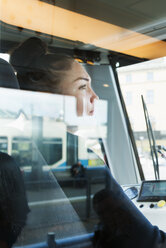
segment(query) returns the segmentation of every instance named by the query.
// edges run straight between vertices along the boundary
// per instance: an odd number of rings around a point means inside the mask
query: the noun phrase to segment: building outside
[[[156,142],[156,145],[161,145],[166,147],[166,83],[166,57],[159,59],[121,68],[118,68],[118,72],[120,84],[122,92],[126,105],[127,110],[131,124],[133,129],[140,158],[146,158],[151,159],[149,142],[148,140],[145,120],[141,96],[142,95],[146,104],[148,111]],[[166,178],[166,159],[162,158],[160,154],[158,154],[160,164],[165,166],[163,178]]]

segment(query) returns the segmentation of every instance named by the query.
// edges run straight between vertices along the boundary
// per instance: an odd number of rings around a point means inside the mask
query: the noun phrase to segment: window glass
[[[93,81],[93,88],[101,99],[95,101],[93,114],[88,115],[83,112],[83,116],[78,116],[76,99],[72,96],[68,96],[46,93],[0,88],[1,102],[1,113],[2,111],[0,126],[1,137],[5,137],[8,147],[7,153],[12,156],[21,169],[22,175],[24,180],[28,205],[30,209],[26,224],[16,244],[17,248],[25,245],[41,243],[45,241],[47,233],[55,231],[57,240],[92,233],[99,220],[94,210],[92,201],[95,194],[102,189],[106,188],[109,181],[107,177],[107,166],[108,160],[112,171],[122,184],[131,174],[135,181],[135,172],[133,165],[131,150],[121,110],[115,82],[112,76],[112,69],[108,66],[85,66]],[[90,236],[87,237],[88,242],[91,242]],[[122,172],[121,168],[127,168]],[[123,157],[118,155],[123,153]],[[119,166],[119,171],[115,169]],[[106,77],[103,81],[103,75]],[[131,166],[128,172],[128,166]],[[109,151],[107,156],[106,150]],[[122,137],[124,142],[121,142]]]
[[[126,83],[131,83],[132,81],[132,75],[131,74],[127,74],[126,77]]]
[[[149,117],[153,131],[156,143],[156,146],[161,146],[165,147],[166,143],[165,136],[166,119],[164,113],[165,94],[166,80],[165,72],[166,66],[166,61],[165,57],[159,59],[134,65],[121,68],[118,68],[118,73],[121,87],[125,102],[126,102],[127,109],[132,125],[141,162],[145,175],[146,179],[155,179],[152,160],[146,125],[142,103],[141,98],[141,94],[143,97],[148,109]],[[162,179],[166,179],[166,167],[165,152],[162,148],[161,151],[157,152],[158,156],[160,175]],[[126,85],[123,79],[123,75],[125,75],[126,71],[130,71],[130,72],[133,77],[137,76],[138,81],[134,82],[130,85]],[[129,92],[134,95],[132,104],[129,106],[126,96]],[[157,81],[154,81],[153,74],[157,79]],[[143,74],[146,80],[142,81]],[[158,152],[163,152],[163,156],[161,153]]]
[[[154,104],[154,90],[147,90],[146,93],[146,103],[149,104]]]
[[[150,73],[148,70],[147,75],[147,79],[148,81],[152,81],[154,78],[154,74],[151,70]]]
[[[22,137],[13,137],[12,142],[12,154],[11,154],[20,166],[31,166],[32,160],[32,144],[30,139]]]
[[[1,133],[8,135],[6,136],[1,136],[1,151],[8,153],[12,156],[21,169],[25,184],[28,203],[30,211],[25,229],[17,243],[18,246],[45,241],[47,233],[53,229],[59,239],[85,234],[93,231],[94,225],[97,220],[94,211],[90,206],[91,199],[89,194],[94,194],[105,186],[105,171],[103,154],[101,150],[100,139],[104,138],[107,132],[107,118],[106,113],[107,103],[104,101],[98,102],[98,107],[99,112],[95,116],[90,118],[84,117],[77,118],[75,107],[75,99],[72,97],[67,97],[55,95],[21,91],[15,90],[14,95],[12,90],[1,89],[1,109],[6,114],[1,117],[2,124],[5,119],[5,126],[1,124]],[[80,160],[83,169],[78,178],[71,174],[72,166]],[[70,147],[70,153],[76,154],[76,157],[68,159],[69,149]],[[59,119],[59,114],[65,109],[62,119]],[[77,137],[77,142],[73,142],[72,136]],[[102,109],[102,121],[99,113]],[[9,104],[8,99],[14,104]],[[11,146],[11,151],[6,149]],[[90,219],[87,223],[83,220]],[[48,103],[42,105],[41,102]]]
[[[62,159],[62,146],[63,148],[62,140],[61,138],[57,139],[56,138],[52,139],[49,140],[48,138],[48,140],[44,139],[43,144],[43,156],[47,163],[51,165],[52,164],[53,164],[57,162],[61,159]]]
[[[1,136],[0,139],[0,151],[2,152],[6,152],[7,154],[8,150],[8,141],[7,137],[5,137]]]
[[[125,99],[127,105],[131,105],[132,103],[132,92],[126,92]]]

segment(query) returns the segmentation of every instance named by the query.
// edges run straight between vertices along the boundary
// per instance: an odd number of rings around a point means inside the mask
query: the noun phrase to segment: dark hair
[[[18,166],[12,157],[4,153],[0,153],[0,209],[0,241],[5,241],[9,248],[14,244],[22,229],[26,223],[27,215],[29,211],[25,190],[24,184],[21,172]]]
[[[37,91],[51,92],[56,93],[61,93],[59,88],[59,84],[64,76],[64,72],[70,69],[74,60],[73,58],[67,55],[63,54],[57,54],[49,53],[46,43],[40,39],[35,37],[31,37],[22,43],[15,49],[11,53],[10,62],[14,68],[17,73],[17,76],[21,89]]]

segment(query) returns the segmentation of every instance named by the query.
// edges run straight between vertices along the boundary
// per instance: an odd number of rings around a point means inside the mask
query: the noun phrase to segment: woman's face
[[[83,114],[84,113],[88,115],[93,115],[94,111],[94,100],[99,98],[98,97],[95,93],[91,87],[91,78],[81,64],[80,64],[76,61],[75,60],[72,64],[71,69],[65,72],[64,77],[65,78],[61,81],[60,86],[62,94],[68,95],[75,96],[77,100],[77,112],[78,116],[82,116]]]

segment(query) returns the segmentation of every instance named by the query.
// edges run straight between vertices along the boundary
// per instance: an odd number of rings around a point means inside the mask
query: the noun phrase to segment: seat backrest
[[[11,65],[6,61],[0,58],[0,87],[11,88],[15,89],[19,89],[19,84],[13,69]]]

